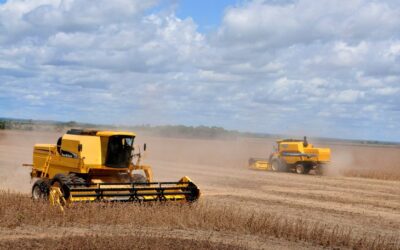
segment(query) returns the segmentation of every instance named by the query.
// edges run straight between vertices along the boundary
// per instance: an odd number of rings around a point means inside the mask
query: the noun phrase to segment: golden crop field
[[[314,144],[332,147],[333,160],[325,176],[270,172],[247,169],[248,157],[266,157],[272,148],[272,141],[260,139],[210,140],[180,139],[152,137],[137,137],[139,145],[145,142],[149,145],[145,162],[151,164],[157,181],[176,181],[186,174],[200,187],[202,195],[199,201],[193,204],[158,203],[154,204],[107,203],[84,203],[70,205],[64,213],[44,202],[33,202],[30,198],[30,187],[29,169],[22,167],[21,163],[31,163],[33,143],[54,143],[59,135],[55,133],[0,131],[0,176],[2,180],[0,195],[0,248],[24,249],[28,248],[45,249],[255,249],[320,249],[324,248],[357,249],[400,249],[400,148],[383,146],[379,147],[360,145],[327,145],[322,142]]]

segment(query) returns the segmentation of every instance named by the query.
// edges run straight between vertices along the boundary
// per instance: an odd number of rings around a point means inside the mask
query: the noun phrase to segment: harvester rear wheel
[[[47,199],[47,198],[49,194],[49,185],[47,181],[45,180],[40,179],[35,182],[32,188],[32,199],[34,200]]]

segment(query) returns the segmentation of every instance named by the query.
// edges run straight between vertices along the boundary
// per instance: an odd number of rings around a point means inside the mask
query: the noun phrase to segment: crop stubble
[[[203,195],[201,201],[191,206],[171,205],[97,204],[83,204],[72,207],[61,217],[57,209],[49,209],[47,204],[33,202],[27,197],[30,189],[28,170],[20,167],[21,162],[30,162],[33,142],[54,142],[58,134],[8,131],[0,133],[0,154],[2,189],[9,189],[11,193],[4,191],[0,194],[0,220],[1,234],[0,247],[7,248],[12,245],[22,248],[28,244],[40,248],[55,247],[60,249],[73,248],[88,248],[95,246],[99,249],[136,247],[145,248],[180,248],[184,246],[192,246],[198,248],[283,248],[312,248],[340,246],[344,248],[357,248],[394,249],[399,248],[400,220],[400,182],[396,180],[384,180],[365,178],[342,177],[343,171],[336,171],[330,176],[303,176],[287,173],[275,173],[245,169],[248,156],[267,155],[271,141],[250,139],[230,140],[204,140],[161,138],[154,137],[138,138],[140,143],[148,142],[149,150],[146,161],[152,164],[157,180],[176,180],[185,175],[190,176],[201,188]],[[380,160],[371,158],[371,148],[351,145],[333,145],[333,152],[351,152],[351,157],[347,157],[340,167],[349,170],[348,165],[354,164],[353,170],[374,168],[364,162],[363,153],[374,164]],[[396,171],[395,165],[398,160],[399,149],[380,147],[372,150],[382,157],[392,157],[383,163],[382,168],[388,171]],[[15,195],[16,190],[23,194]],[[335,167],[334,161],[330,167]],[[119,245],[111,244],[117,241]]]

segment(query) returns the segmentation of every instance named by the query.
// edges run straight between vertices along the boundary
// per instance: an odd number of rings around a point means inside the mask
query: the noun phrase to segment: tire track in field
[[[167,238],[181,240],[186,240],[207,241],[213,243],[221,243],[235,247],[242,247],[248,249],[322,249],[322,247],[314,246],[305,242],[294,242],[272,237],[261,237],[250,235],[237,234],[228,232],[206,231],[207,230],[155,228],[146,227],[138,228],[133,228],[128,226],[106,225],[95,225],[90,227],[49,227],[25,226],[21,228],[10,229],[0,228],[0,241],[24,241],[25,246],[31,240],[46,239],[54,239],[73,236],[83,236],[87,237],[98,236],[136,236],[154,238]]]

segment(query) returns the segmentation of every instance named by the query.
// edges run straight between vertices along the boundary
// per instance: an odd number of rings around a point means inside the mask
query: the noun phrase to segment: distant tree
[[[0,121],[0,129],[3,130],[7,127],[6,126],[5,121]]]
[[[66,126],[69,127],[73,127],[77,126],[77,122],[73,121],[70,121],[66,123]]]

